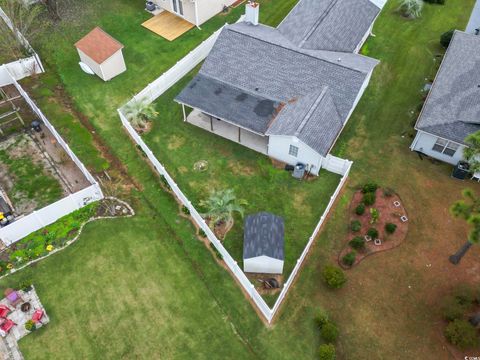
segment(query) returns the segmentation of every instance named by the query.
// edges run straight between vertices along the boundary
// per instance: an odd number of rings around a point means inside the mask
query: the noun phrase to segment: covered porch
[[[268,137],[257,134],[226,122],[206,114],[194,108],[189,115],[185,117],[185,121],[196,126],[232,141],[233,141],[253,150],[266,155],[268,154]]]

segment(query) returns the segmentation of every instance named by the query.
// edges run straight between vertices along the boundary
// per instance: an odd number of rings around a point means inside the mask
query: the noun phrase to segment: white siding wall
[[[180,17],[182,17],[187,21],[193,23],[194,25],[196,21],[195,14],[195,4],[193,3],[189,0],[185,0],[182,2],[183,12],[183,16]],[[154,3],[164,9],[170,12],[179,15],[173,11],[172,0],[153,0]]]
[[[120,74],[126,71],[126,67],[123,56],[122,50],[121,49],[100,65],[104,76],[103,80],[107,81]]]
[[[244,259],[244,272],[253,273],[278,274],[283,274],[283,267],[284,261],[276,259],[265,256],[260,256],[258,257],[248,259]]]
[[[455,165],[461,160],[463,160],[463,149],[466,147],[462,145],[461,146],[452,157],[433,150],[432,149],[438,138],[437,136],[420,131],[418,131],[414,141],[411,147],[412,150],[418,151],[438,160]]]
[[[291,165],[294,165],[300,162],[313,167],[310,171],[317,176],[323,160],[323,157],[307,145],[299,140],[291,136],[278,136],[269,136],[268,156]],[[290,144],[299,148],[297,158],[289,154]]]
[[[199,23],[200,25],[207,21],[214,16],[222,11],[224,6],[229,6],[233,4],[236,0],[197,0],[198,16]],[[245,5],[240,5],[243,6]]]
[[[85,63],[87,65],[94,71],[96,75],[103,79],[102,69],[101,69],[100,65],[95,62],[94,60],[89,57],[79,49],[77,48],[78,53],[80,57],[81,62]]]

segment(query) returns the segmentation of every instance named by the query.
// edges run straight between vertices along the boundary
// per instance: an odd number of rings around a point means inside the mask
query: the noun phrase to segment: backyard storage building
[[[284,222],[282,218],[266,212],[262,212],[257,214],[249,216],[245,219],[244,234],[244,251],[243,255],[245,272],[254,273],[282,274],[284,261]]]
[[[85,64],[98,76],[105,81],[109,80],[127,70],[122,53],[123,45],[97,26],[89,33],[75,44],[81,60],[81,65],[83,69]]]

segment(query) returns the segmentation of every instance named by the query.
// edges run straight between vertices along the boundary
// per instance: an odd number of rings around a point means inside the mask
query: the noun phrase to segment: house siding
[[[269,135],[268,156],[291,165],[296,165],[297,163],[301,163],[312,166],[310,170],[313,175],[318,175],[322,162],[324,158],[318,153],[303,142],[292,136],[287,136]],[[290,146],[291,145],[298,147],[298,153],[296,157],[289,154]]]
[[[255,273],[276,274],[283,274],[283,269],[284,261],[266,256],[261,256],[253,258],[244,259],[244,272],[249,273]]]
[[[126,67],[123,56],[122,50],[120,50],[100,65],[103,73],[103,80],[107,81],[120,74],[126,71]]]
[[[188,0],[189,1],[182,1],[183,12],[183,16],[179,15],[173,11],[172,0],[154,0],[153,2],[160,7],[165,10],[175,14],[183,18],[187,21],[194,24],[196,23],[195,10],[195,4]]]
[[[440,137],[420,131],[418,131],[416,136],[411,146],[411,150],[420,152],[438,160],[454,165],[455,165],[461,160],[463,160],[463,151],[466,147],[462,144],[452,157],[433,150],[433,146]]]

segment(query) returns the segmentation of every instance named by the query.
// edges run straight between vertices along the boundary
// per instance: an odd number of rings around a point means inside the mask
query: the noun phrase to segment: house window
[[[459,147],[459,145],[453,142],[438,138],[436,142],[432,149],[433,150],[451,157],[455,154]]]
[[[298,152],[299,148],[293,145],[290,145],[289,151],[289,155],[296,157],[298,156]]]

